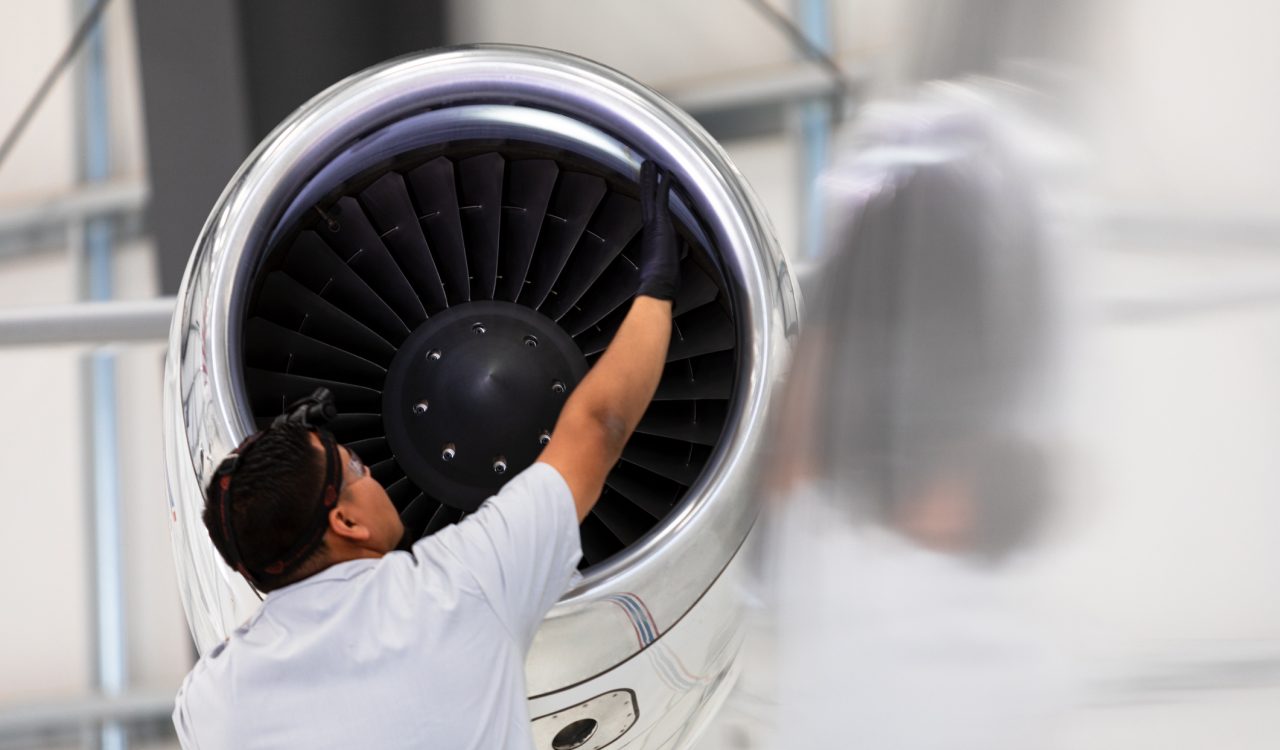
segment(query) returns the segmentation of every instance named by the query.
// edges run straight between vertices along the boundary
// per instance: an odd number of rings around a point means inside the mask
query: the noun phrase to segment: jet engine
[[[365,70],[323,91],[280,124],[246,160],[213,208],[187,267],[171,331],[165,382],[166,463],[173,542],[186,615],[201,653],[222,641],[259,603],[253,591],[220,559],[201,523],[202,488],[221,458],[290,401],[324,385],[337,397],[336,437],[363,456],[415,535],[429,534],[460,519],[537,457],[566,396],[612,339],[634,293],[640,221],[637,183],[641,163],[649,158],[670,169],[679,183],[671,201],[684,256],[668,362],[655,399],[608,480],[600,503],[582,525],[582,580],[554,607],[534,641],[527,667],[535,739],[539,748],[686,747],[732,685],[741,635],[737,559],[754,521],[750,471],[767,439],[765,416],[799,324],[794,282],[752,192],[723,151],[694,120],[659,95],[611,69],[561,52],[483,45],[406,57]],[[501,389],[480,371],[505,373]]]

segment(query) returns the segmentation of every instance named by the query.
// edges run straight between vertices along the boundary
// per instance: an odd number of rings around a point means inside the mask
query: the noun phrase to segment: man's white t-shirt
[[[342,563],[269,594],[258,612],[195,665],[178,692],[173,720],[183,747],[204,750],[271,748],[366,748],[532,749],[524,668],[525,656],[541,620],[572,582],[581,553],[575,506],[568,486],[555,468],[537,462],[518,475],[471,516],[414,544],[413,551]]]

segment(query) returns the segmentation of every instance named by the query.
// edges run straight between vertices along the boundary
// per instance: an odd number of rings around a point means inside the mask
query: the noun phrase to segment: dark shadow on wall
[[[444,44],[447,32],[447,2],[440,0],[206,0],[200,2],[165,0],[135,0],[152,197],[149,212],[149,229],[157,245],[163,293],[175,294],[196,237],[218,196],[249,151],[286,116],[319,91],[350,74],[392,57]]]

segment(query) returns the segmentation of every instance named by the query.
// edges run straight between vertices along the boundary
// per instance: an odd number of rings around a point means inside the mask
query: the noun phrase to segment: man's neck
[[[383,557],[385,553],[380,551],[361,547],[347,546],[346,548],[332,549],[331,547],[328,557],[328,563],[325,567],[345,562],[362,559],[377,559]]]
[[[385,553],[375,550],[348,544],[337,544],[329,543],[325,554],[317,559],[311,566],[304,567],[304,575],[299,576],[295,582],[304,580],[340,563],[363,559],[380,559]]]

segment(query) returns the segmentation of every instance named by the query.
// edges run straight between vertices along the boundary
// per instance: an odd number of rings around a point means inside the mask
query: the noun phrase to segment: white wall
[[[0,628],[0,704],[85,694],[92,686],[92,601],[87,452],[84,438],[88,406],[84,395],[86,347],[63,346],[0,350],[0,372],[4,373],[0,404],[7,428],[0,432],[0,464],[11,485],[2,504],[9,521],[0,529],[0,569],[8,571],[0,583],[0,597],[6,602]],[[117,363],[122,534],[130,674],[133,686],[144,689],[174,689],[190,664],[189,638],[178,598],[166,523],[161,453],[159,400],[163,344],[114,347]],[[69,302],[76,298],[66,256],[52,253],[6,262],[0,273],[0,299],[7,306]],[[121,298],[155,297],[156,286],[151,247],[135,245],[119,248],[115,269]]]
[[[61,193],[75,180],[77,171],[73,144],[76,137],[73,100],[76,90],[73,78],[62,78],[51,90],[43,106],[29,124],[25,135],[0,169],[0,201]],[[15,122],[27,101],[38,87],[49,67],[61,52],[69,37],[72,23],[71,2],[22,3],[18,0],[5,0],[5,17],[22,19],[21,23],[7,23],[1,37],[0,56],[0,122],[6,130]]]
[[[521,3],[471,2],[454,4],[450,31],[451,41],[531,44],[571,52],[608,64],[658,89],[739,74],[745,70],[760,70],[785,64],[792,59],[792,52],[784,40],[747,5],[737,0],[626,2],[619,0],[580,2],[576,0],[535,0]]]
[[[6,428],[0,431],[0,465],[9,480],[2,507],[10,523],[0,524],[0,568],[6,572],[2,580],[3,615],[0,619],[0,700],[10,702],[52,695],[71,695],[86,691],[91,681],[89,557],[85,507],[83,445],[75,438],[81,431],[79,374],[82,354],[70,348],[0,350],[0,372],[4,373],[0,397],[0,413],[5,415]],[[51,303],[74,300],[73,282],[64,257],[44,256],[6,263],[0,274],[0,299],[7,305]]]
[[[1280,70],[1280,52],[1271,33],[1280,22],[1280,4],[1244,0],[1198,3],[1127,0],[1097,4],[1091,26],[1081,91],[1089,99],[1088,122],[1097,136],[1097,165],[1103,189],[1115,199],[1144,210],[1178,214],[1275,221],[1280,202],[1280,144],[1274,136],[1280,129],[1280,102],[1274,94],[1274,78]]]
[[[30,703],[86,696],[93,690],[93,626],[87,428],[86,347],[60,346],[0,350],[0,411],[7,425],[0,433],[0,466],[10,485],[0,505],[9,521],[0,531],[0,644],[0,711]],[[129,676],[133,689],[173,691],[191,663],[189,637],[178,598],[168,537],[160,444],[160,389],[163,343],[110,348],[117,362],[122,535]],[[77,70],[73,68],[57,84],[0,172],[0,212],[31,207],[77,188]],[[0,122],[7,128],[69,39],[76,21],[72,1],[31,4],[5,0],[8,17],[22,20],[5,26],[0,36]],[[146,167],[131,2],[113,2],[104,17],[113,182],[143,181]],[[0,261],[0,308],[74,302],[79,294],[70,235],[66,247]],[[117,298],[151,298],[158,293],[153,247],[143,242],[116,246],[113,272]]]

